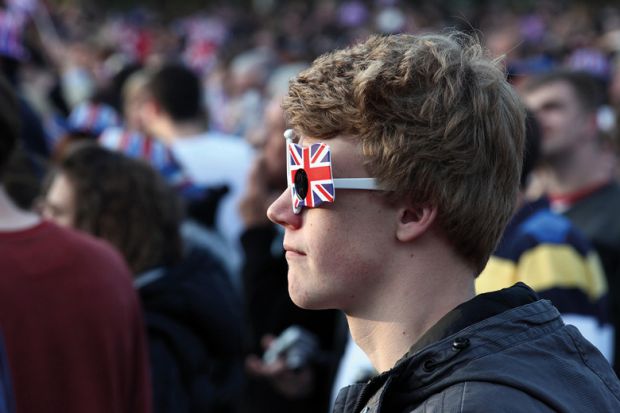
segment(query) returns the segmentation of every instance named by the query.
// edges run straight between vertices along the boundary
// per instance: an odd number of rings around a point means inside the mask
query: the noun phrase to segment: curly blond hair
[[[306,70],[290,83],[289,92],[283,104],[291,125],[301,134],[321,139],[329,139],[338,135],[351,135],[361,142],[366,170],[385,187],[394,190],[388,194],[391,199],[438,206],[438,223],[457,251],[479,270],[484,267],[514,210],[518,188],[523,153],[525,111],[516,93],[507,82],[505,73],[498,62],[489,58],[477,40],[460,32],[443,35],[411,35],[375,36],[358,45],[321,56]]]

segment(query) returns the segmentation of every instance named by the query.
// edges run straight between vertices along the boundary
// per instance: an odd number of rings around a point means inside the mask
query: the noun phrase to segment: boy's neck
[[[368,356],[377,371],[382,372],[391,369],[396,363],[422,335],[450,311],[475,296],[474,279],[471,269],[460,264],[458,259],[452,261],[448,258],[425,267],[434,271],[419,271],[417,275],[408,270],[389,280],[389,285],[382,297],[374,297],[367,308],[347,313],[347,318],[352,337],[357,344]]]

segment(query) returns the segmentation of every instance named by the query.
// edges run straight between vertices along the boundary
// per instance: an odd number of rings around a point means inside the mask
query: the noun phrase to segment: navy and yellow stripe
[[[592,321],[594,325],[608,328],[607,284],[603,268],[597,254],[588,241],[572,224],[566,217],[551,212],[545,200],[525,205],[515,216],[507,228],[497,249],[476,281],[476,292],[481,293],[493,291],[511,286],[518,282],[524,282],[537,292],[540,297],[551,300],[563,315],[576,315]],[[587,337],[593,341],[597,338]]]
[[[477,293],[493,291],[511,286],[517,282],[523,282],[539,293],[543,291],[556,288],[567,289],[576,289],[582,291],[589,301],[596,301],[602,298],[607,292],[607,286],[602,267],[597,254],[593,250],[584,256],[569,245],[540,244],[524,252],[522,256],[514,260],[495,255],[491,257],[485,269],[476,281],[476,289]]]

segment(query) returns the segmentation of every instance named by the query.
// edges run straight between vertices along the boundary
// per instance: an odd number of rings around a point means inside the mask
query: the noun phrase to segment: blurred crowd
[[[21,123],[20,144],[2,176],[5,189],[22,209],[39,212],[45,219],[104,240],[120,252],[129,270],[143,313],[153,408],[157,412],[306,412],[326,411],[338,388],[373,375],[372,367],[350,339],[344,319],[334,312],[310,312],[296,308],[288,298],[282,233],[266,219],[266,208],[286,187],[285,140],[281,137],[287,126],[280,102],[287,93],[288,81],[322,54],[375,34],[420,33],[457,29],[478,35],[493,55],[504,62],[511,83],[526,96],[528,79],[562,69],[588,74],[602,95],[594,109],[596,133],[601,136],[606,156],[591,167],[603,168],[611,179],[617,175],[618,117],[620,110],[620,6],[566,1],[497,2],[455,1],[450,2],[382,0],[253,1],[248,9],[216,5],[175,19],[142,7],[120,12],[31,0],[5,0],[0,11],[0,68],[18,98]],[[528,179],[527,197],[533,198],[554,189],[544,172]],[[587,292],[595,300],[618,288],[610,279],[615,263],[604,262],[608,280],[597,280],[596,291]],[[19,392],[27,377],[17,375],[13,378],[17,400],[30,397]],[[611,345],[604,346],[611,360]]]

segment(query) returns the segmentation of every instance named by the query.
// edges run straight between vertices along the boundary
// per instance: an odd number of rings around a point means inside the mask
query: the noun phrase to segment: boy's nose
[[[291,201],[291,189],[287,188],[270,206],[267,211],[268,218],[273,222],[286,228],[293,229],[299,228],[301,224],[301,214],[294,214]]]

